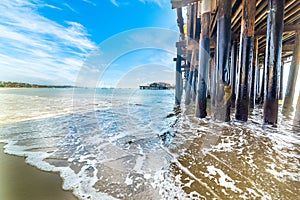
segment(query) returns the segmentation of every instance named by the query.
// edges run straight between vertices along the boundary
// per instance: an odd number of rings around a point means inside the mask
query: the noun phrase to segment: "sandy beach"
[[[24,158],[10,155],[4,154],[3,149],[4,144],[0,144],[0,199],[11,200],[78,200],[70,191],[64,191],[61,187],[62,183],[62,179],[57,174],[46,172],[41,171],[33,167],[26,164]]]

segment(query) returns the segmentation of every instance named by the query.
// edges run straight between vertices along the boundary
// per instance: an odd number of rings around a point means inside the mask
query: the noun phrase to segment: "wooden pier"
[[[231,111],[235,112],[235,119],[247,122],[249,111],[258,104],[262,104],[264,122],[268,124],[277,124],[279,99],[284,99],[283,109],[289,110],[295,97],[295,88],[300,62],[299,56],[300,12],[300,1],[292,0],[171,0],[172,8],[177,10],[177,20],[180,33],[179,40],[176,45],[177,49],[176,68],[176,104],[180,106],[184,88],[185,90],[185,105],[195,103],[195,116],[204,119],[207,115],[207,101],[210,96],[212,116],[215,120],[224,121],[230,121]],[[285,96],[283,98],[283,65],[290,60],[290,56],[292,59]],[[182,13],[187,13],[186,18]],[[186,23],[186,33],[184,27]]]

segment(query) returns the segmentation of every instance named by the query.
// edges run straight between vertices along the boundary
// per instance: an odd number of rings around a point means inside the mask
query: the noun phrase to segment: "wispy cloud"
[[[63,10],[62,9],[56,6],[49,4],[42,4],[41,6],[50,8],[59,10]]]
[[[119,5],[116,0],[110,0],[112,4],[113,4],[118,7],[119,7]]]
[[[152,3],[156,4],[160,7],[162,7],[167,3],[168,3],[169,0],[136,0],[138,1],[145,4],[148,3]],[[120,6],[120,4],[124,5],[128,5],[128,1],[125,2],[127,3],[122,2],[122,0],[110,0],[111,3],[118,7]]]
[[[139,0],[140,2],[145,3],[154,3],[161,7],[163,7],[163,5],[167,3],[169,0]]]
[[[6,77],[12,77],[12,73],[16,77],[23,77],[23,80],[44,80],[48,83],[57,83],[64,82],[72,83],[75,81],[77,73],[84,60],[92,50],[97,46],[89,39],[89,35],[84,26],[76,22],[68,21],[63,24],[59,24],[43,16],[38,13],[38,8],[45,5],[41,5],[38,1],[22,0],[24,1],[14,0],[0,0],[0,61],[0,66],[1,70],[0,79],[5,79]],[[60,9],[54,6],[47,6],[54,9]]]
[[[77,14],[80,13],[68,4],[67,3],[63,3],[63,5],[73,12]]]
[[[96,6],[96,3],[92,2],[94,1],[88,0],[83,0],[83,2],[90,4],[94,6]]]

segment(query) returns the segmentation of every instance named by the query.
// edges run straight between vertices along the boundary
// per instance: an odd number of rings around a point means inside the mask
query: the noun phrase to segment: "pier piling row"
[[[295,91],[299,66],[300,1],[296,0],[190,0],[171,0],[172,8],[177,10],[177,19],[180,35],[177,43],[176,69],[175,103],[180,106],[183,93],[183,85],[185,85],[185,96],[184,101],[186,105],[195,104],[195,117],[206,118],[208,101],[210,102],[213,119],[221,121],[230,121],[230,112],[234,111],[236,120],[247,121],[249,112],[259,104],[263,106],[263,119],[266,124],[276,124],[279,110],[279,100],[284,99],[283,109],[288,110],[292,107],[293,99],[296,98]],[[283,83],[284,72],[283,67],[287,62],[291,62],[290,70],[287,83]],[[285,96],[283,97],[283,84],[287,85]],[[187,17],[181,15],[184,8],[187,12]],[[184,33],[184,23],[188,29]],[[185,77],[186,84],[183,84],[183,77]]]

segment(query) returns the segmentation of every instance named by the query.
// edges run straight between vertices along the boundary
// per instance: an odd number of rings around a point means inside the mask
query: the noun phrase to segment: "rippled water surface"
[[[0,90],[0,142],[7,143],[4,150],[8,153],[27,157],[26,162],[46,171],[59,171],[64,180],[63,189],[73,189],[75,195],[82,199],[256,199],[298,199],[300,194],[300,133],[289,118],[280,115],[278,127],[263,126],[261,118],[261,108],[252,111],[249,122],[245,123],[234,121],[227,123],[214,122],[209,118],[200,120],[193,117],[193,107],[174,108],[174,95],[172,90],[156,91],[125,89],[15,89],[15,90]]]

